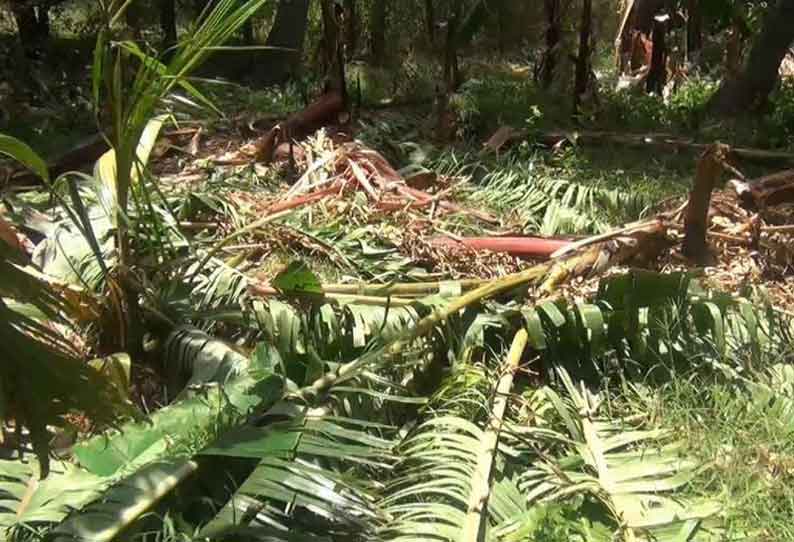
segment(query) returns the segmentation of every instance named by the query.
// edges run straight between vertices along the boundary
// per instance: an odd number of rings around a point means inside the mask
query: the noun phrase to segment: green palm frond
[[[281,398],[283,385],[281,378],[272,372],[267,360],[261,359],[251,362],[236,353],[228,346],[200,333],[177,330],[168,342],[168,351],[174,355],[169,361],[179,368],[190,368],[194,370],[190,383],[178,397],[178,401],[154,413],[148,422],[126,424],[113,434],[97,436],[76,445],[73,450],[80,464],[89,471],[105,476],[112,476],[170,456],[175,450],[194,453],[213,440],[220,432],[243,423],[255,412],[263,410]]]
[[[317,417],[297,411],[291,421],[274,423],[263,427],[246,428],[221,440],[203,453],[210,456],[243,457],[260,460],[256,467],[214,519],[201,530],[200,534],[215,539],[227,539],[237,534],[257,535],[263,539],[289,540],[287,533],[316,536],[331,532],[344,537],[364,536],[386,518],[374,499],[380,485],[361,476],[367,471],[389,469],[394,461],[391,439],[384,437],[394,433],[393,428],[349,419],[326,416]]]
[[[794,425],[792,421],[794,414],[794,367],[787,364],[775,364],[769,368],[761,378],[750,380],[745,377],[739,377],[737,380],[743,383],[748,390],[749,400],[746,405],[747,409],[761,413],[765,419],[778,424],[789,431],[794,433]]]
[[[600,414],[601,397],[588,391],[583,384],[577,386],[564,369],[558,367],[558,375],[566,391],[565,399],[548,388],[545,392],[560,419],[564,421],[565,431],[540,430],[537,437],[555,441],[563,450],[554,459],[548,458],[536,462],[521,475],[520,488],[530,503],[545,500],[563,500],[574,494],[585,492],[600,502],[628,540],[677,540],[684,532],[688,540],[720,540],[721,506],[718,502],[678,494],[698,473],[699,464],[681,453],[682,446],[673,439],[673,434],[662,429],[644,429],[631,422],[607,418]],[[533,427],[517,431],[532,439]]]
[[[382,504],[385,509],[394,519],[385,527],[381,537],[393,540],[426,540],[430,539],[457,540],[464,522],[471,488],[471,481],[477,461],[477,452],[483,433],[479,427],[465,419],[453,416],[443,416],[426,421],[417,428],[412,437],[408,438],[398,451],[403,458],[398,476],[388,489],[388,496]]]
[[[526,231],[547,235],[587,233],[601,233],[611,228],[610,219],[616,216],[639,218],[647,207],[654,203],[650,198],[630,191],[610,189],[591,183],[582,183],[542,176],[518,164],[514,166],[508,166],[488,174],[471,193],[470,197],[475,201],[499,209],[515,210]]]
[[[78,185],[72,175],[66,174],[52,181],[44,160],[31,148],[24,143],[12,137],[0,134],[0,154],[8,155],[29,169],[38,176],[49,190],[51,195],[60,205],[61,214],[66,216],[64,220],[53,219],[44,233],[47,237],[37,248],[34,259],[40,270],[56,278],[91,289],[104,279],[108,268],[106,261],[111,259],[111,247],[108,243],[111,228],[108,214],[96,205],[89,206],[85,187]],[[61,193],[63,183],[68,187],[71,205]]]
[[[472,541],[494,539],[488,533],[492,527],[517,518],[527,512],[516,483],[517,479],[506,465],[505,449],[499,443],[513,378],[527,341],[527,333],[522,330],[516,335],[497,382],[478,371],[461,371],[447,380],[432,401],[429,418],[412,431],[396,450],[402,458],[396,469],[397,475],[386,488],[382,505],[391,520],[381,528],[381,539],[405,541],[418,540],[452,540]]]
[[[741,346],[759,356],[762,350],[774,347],[771,343],[779,334],[780,324],[774,314],[762,307],[757,308],[744,298],[729,296],[706,290],[687,273],[658,273],[642,270],[633,270],[627,273],[612,276],[601,280],[598,292],[589,303],[568,303],[564,301],[545,301],[534,307],[520,310],[529,335],[530,345],[550,364],[563,363],[571,370],[587,370],[587,363],[598,360],[608,353],[616,353],[619,359],[644,366],[664,360],[673,363],[687,363],[687,350],[697,344],[718,355]],[[632,372],[631,365],[623,369]]]
[[[13,540],[15,532],[18,537],[28,531],[43,530],[64,520],[72,510],[78,510],[98,498],[104,490],[111,486],[111,482],[66,463],[56,462],[51,463],[48,477],[40,481],[40,469],[35,463],[16,461],[0,461],[0,503],[0,532],[7,535],[9,540]]]
[[[66,332],[72,331],[72,321],[66,317],[93,319],[95,315],[88,307],[97,307],[92,295],[78,288],[52,280],[25,264],[21,257],[4,241],[0,239],[0,273],[4,277],[0,289],[0,352],[4,361],[0,367],[0,413],[3,419],[14,418],[16,423],[29,429],[34,449],[41,463],[41,474],[45,477],[49,470],[49,448],[50,434],[46,426],[65,427],[68,414],[83,414],[100,426],[107,426],[119,415],[130,414],[132,410],[125,397],[126,390],[118,389],[107,375],[93,368],[81,358],[80,352],[67,337]]]

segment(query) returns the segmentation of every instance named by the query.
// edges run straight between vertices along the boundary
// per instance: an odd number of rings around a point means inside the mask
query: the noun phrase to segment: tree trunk
[[[445,42],[444,59],[444,76],[445,90],[448,96],[454,93],[459,85],[460,81],[458,58],[458,43],[457,36],[460,19],[460,4],[456,2],[448,21],[447,22],[447,30]]]
[[[380,66],[385,65],[386,55],[386,38],[387,16],[387,8],[385,0],[373,0],[372,6],[370,35],[371,45],[371,52],[373,63]]]
[[[794,0],[778,0],[777,4],[770,8],[764,20],[762,29],[751,51],[743,71],[738,76],[725,78],[709,104],[709,110],[718,115],[733,116],[750,111],[757,111],[766,105],[769,95],[778,83],[780,65],[794,39]]]
[[[743,54],[743,40],[741,34],[735,26],[728,29],[725,48],[725,73],[724,77],[731,79],[736,78],[740,75],[741,71],[742,58]]]
[[[728,149],[726,145],[716,144],[706,149],[698,162],[695,179],[690,194],[685,217],[685,236],[683,244],[683,251],[684,255],[701,264],[708,263],[709,255],[706,239],[709,223],[709,213],[711,194],[723,170],[723,165]]]
[[[341,94],[346,105],[347,99],[345,75],[344,69],[345,65],[342,43],[340,32],[339,17],[340,13],[336,10],[336,4],[334,0],[321,0],[321,8],[323,23],[323,34],[326,74],[327,82],[325,92],[336,92]]]
[[[50,26],[48,8],[47,6],[40,6],[36,7],[29,4],[12,4],[12,11],[18,30],[20,42],[27,57],[35,57],[39,49],[48,41],[50,33]]]
[[[667,23],[667,18],[656,17],[652,33],[652,56],[646,84],[646,92],[662,95],[667,76],[667,47],[666,43]]]
[[[545,35],[545,50],[541,65],[540,76],[541,83],[544,88],[548,88],[552,83],[554,78],[562,33],[562,24],[560,0],[545,0],[544,4],[547,23],[547,29]]]
[[[450,108],[451,95],[457,90],[460,78],[458,65],[457,34],[461,7],[459,2],[455,2],[451,8],[451,12],[446,24],[442,64],[443,72],[443,88],[437,88],[436,107],[436,138],[443,142],[451,140],[455,132],[455,114]]]
[[[436,25],[436,21],[434,0],[425,0],[424,4],[425,6],[425,19],[428,37],[429,42],[431,46],[435,44]]]
[[[627,39],[629,20],[633,11],[634,0],[625,0],[625,4],[614,42],[615,54],[615,63],[619,74],[624,74],[628,65],[629,52],[627,48]]]
[[[160,23],[163,36],[163,48],[166,58],[172,57],[177,43],[176,12],[175,0],[160,0]]]
[[[344,30],[344,37],[346,57],[349,60],[355,56],[358,44],[358,24],[356,4],[356,0],[344,0],[343,8]]]
[[[265,84],[274,84],[283,82],[300,70],[303,49],[308,23],[310,0],[280,0],[273,26],[265,43],[267,47],[279,48],[262,51],[259,61],[258,80]]]
[[[506,41],[508,21],[507,20],[508,16],[505,2],[497,1],[493,7],[496,11],[498,30],[498,48],[500,55],[504,55],[507,45]]]
[[[136,41],[141,40],[142,36],[141,30],[142,20],[142,14],[139,3],[133,2],[127,8],[125,12],[125,21],[128,28],[129,35],[131,39]]]
[[[576,62],[573,107],[573,114],[575,118],[579,113],[582,98],[586,93],[589,87],[591,72],[591,40],[592,18],[592,0],[583,0],[579,37],[579,48]]]
[[[702,16],[700,6],[700,0],[688,0],[687,9],[687,23],[686,27],[687,31],[687,60],[691,62],[696,60],[702,48]]]

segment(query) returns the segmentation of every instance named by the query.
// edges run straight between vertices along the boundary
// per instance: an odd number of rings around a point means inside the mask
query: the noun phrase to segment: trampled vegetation
[[[794,540],[794,324],[792,217],[794,96],[794,2],[546,0],[542,2],[330,0],[125,1],[10,0],[0,3],[8,63],[0,66],[0,156],[0,531],[12,541],[426,541]]]

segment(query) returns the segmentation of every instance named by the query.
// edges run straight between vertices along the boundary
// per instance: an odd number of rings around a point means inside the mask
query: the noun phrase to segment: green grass
[[[771,405],[753,405],[752,394],[735,383],[702,376],[688,377],[681,375],[662,388],[659,398],[660,415],[683,436],[691,452],[705,463],[712,463],[712,469],[693,483],[692,491],[720,496],[731,511],[729,529],[737,534],[749,532],[756,532],[758,540],[794,540],[794,527],[791,522],[794,512],[794,421],[789,417],[782,419],[770,412]]]
[[[691,157],[683,155],[661,155],[649,161],[647,154],[639,151],[620,149],[569,148],[553,154],[525,142],[499,157],[481,157],[469,148],[442,151],[426,164],[440,173],[467,180],[459,194],[473,207],[483,206],[509,223],[520,224],[525,234],[581,234],[601,232],[651,214],[655,205],[668,198],[685,195],[690,185],[695,163]]]
[[[790,323],[779,320],[765,346],[756,351],[739,342],[730,341],[726,354],[720,355],[709,341],[685,342],[676,357],[677,361],[663,360],[649,370],[645,379],[636,379],[606,388],[612,398],[610,407],[616,415],[643,414],[676,434],[684,445],[684,452],[697,459],[704,467],[700,475],[689,483],[686,493],[716,498],[724,508],[726,527],[725,540],[794,540],[794,457],[794,374],[791,370],[793,355],[790,339]]]
[[[694,75],[681,82],[677,90],[666,99],[639,91],[619,91],[615,89],[617,78],[612,64],[603,64],[599,84],[597,104],[586,104],[579,125],[573,123],[570,92],[553,87],[548,91],[539,90],[528,73],[518,73],[509,65],[495,61],[484,67],[474,62],[467,72],[468,78],[451,104],[457,113],[460,137],[472,140],[487,138],[499,126],[508,124],[518,128],[528,127],[542,131],[553,131],[573,128],[633,132],[661,131],[706,141],[720,140],[729,144],[770,148],[790,148],[794,139],[794,83],[784,81],[772,95],[766,112],[760,116],[717,123],[706,115],[706,105],[719,85],[719,80],[706,76]]]

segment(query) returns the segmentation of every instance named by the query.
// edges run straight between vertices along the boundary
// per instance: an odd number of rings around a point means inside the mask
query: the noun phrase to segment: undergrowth
[[[687,484],[687,493],[702,496],[716,496],[723,507],[723,516],[726,521],[723,540],[794,540],[794,530],[790,518],[794,516],[794,373],[791,364],[794,354],[791,345],[791,321],[773,318],[765,332],[769,332],[767,346],[757,349],[734,337],[725,352],[709,340],[688,341],[681,345],[681,350],[669,354],[679,362],[662,359],[646,373],[645,378],[627,380],[607,386],[613,415],[642,412],[673,430],[683,445],[683,452],[697,458],[705,468]]]
[[[588,104],[588,114],[580,118],[580,124],[573,123],[570,98],[551,91],[542,91],[529,75],[517,76],[492,68],[484,78],[474,77],[465,82],[451,102],[458,121],[458,136],[469,141],[481,140],[503,125],[546,131],[566,129],[580,129],[643,132],[661,131],[704,140],[718,139],[729,143],[773,148],[790,146],[794,130],[794,83],[785,80],[772,95],[766,113],[756,118],[743,118],[728,122],[716,122],[707,115],[707,104],[719,86],[719,80],[703,75],[693,75],[679,83],[672,93],[665,97],[645,93],[641,89],[617,89],[615,73],[607,71],[600,77],[597,103]]]
[[[442,152],[432,162],[432,167],[441,173],[468,180],[466,196],[474,205],[483,205],[506,219],[518,221],[526,234],[581,234],[605,231],[617,225],[642,218],[659,201],[684,194],[690,182],[692,163],[677,157],[648,162],[646,155],[606,151],[593,153],[584,149],[570,148],[551,156],[525,143],[515,150],[497,158],[486,158],[454,151]]]
[[[791,416],[794,399],[789,365],[775,365],[768,368],[755,370],[740,378],[727,378],[722,374],[699,371],[674,375],[669,382],[658,390],[653,407],[682,437],[688,450],[706,464],[713,465],[709,472],[692,482],[692,490],[701,494],[720,495],[725,504],[730,507],[728,529],[735,534],[752,533],[755,540],[794,540],[794,531],[790,519],[794,514],[794,423]],[[785,374],[783,382],[773,375]]]

